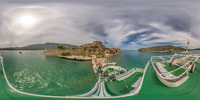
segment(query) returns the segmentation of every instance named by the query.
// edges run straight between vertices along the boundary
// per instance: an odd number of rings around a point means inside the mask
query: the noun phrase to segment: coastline
[[[71,55],[73,56],[66,56],[58,55],[56,56],[62,58],[67,59],[81,61],[91,61],[92,59],[92,57],[88,57],[87,55],[86,57],[80,56]]]
[[[117,63],[115,62],[108,62],[108,59],[112,56],[114,55],[112,54],[107,54],[106,56],[108,57],[97,57],[94,55],[89,56],[91,57],[87,56],[83,57],[84,56],[78,56],[74,55],[68,56],[57,55],[54,57],[57,57],[70,60],[83,61],[91,61],[93,69],[93,72],[96,73],[97,73],[98,68],[101,67],[102,67],[108,64],[117,65]],[[44,54],[46,53],[40,53],[42,55],[47,56],[49,56]]]
[[[98,70],[108,63],[107,59],[114,55],[122,54],[121,53],[121,49],[113,48],[109,48],[103,45],[101,41],[94,41],[91,43],[84,44],[75,48],[66,48],[63,46],[59,46],[56,48],[48,48],[42,53],[40,54],[47,56],[55,56],[60,58],[73,60],[82,61],[92,61],[90,62],[94,65],[93,66],[94,73],[97,73],[97,69]],[[109,63],[110,64],[117,64],[115,63]]]

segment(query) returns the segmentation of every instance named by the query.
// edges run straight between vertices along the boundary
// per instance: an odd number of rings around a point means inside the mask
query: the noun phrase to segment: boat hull
[[[169,87],[177,87],[184,83],[186,81],[188,81],[186,80],[190,77],[188,76],[186,76],[177,81],[171,81],[161,78],[156,72],[156,75],[161,82],[165,85]]]

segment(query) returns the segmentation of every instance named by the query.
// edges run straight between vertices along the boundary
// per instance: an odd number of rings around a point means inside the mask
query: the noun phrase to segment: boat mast
[[[189,39],[188,39],[186,47],[186,52],[185,53],[187,56],[188,52],[188,48],[190,41],[189,43]]]

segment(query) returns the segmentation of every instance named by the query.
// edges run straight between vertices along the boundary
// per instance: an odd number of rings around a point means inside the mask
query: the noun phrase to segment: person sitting
[[[109,79],[112,84],[113,79],[112,75],[111,77],[110,75]]]

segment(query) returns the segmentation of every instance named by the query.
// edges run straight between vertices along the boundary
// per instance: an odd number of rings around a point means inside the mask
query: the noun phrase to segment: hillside
[[[194,49],[189,49],[192,50],[200,50],[200,48],[196,48]]]
[[[30,45],[23,47],[16,47],[4,48],[0,48],[0,50],[43,50],[47,48],[55,48],[60,45],[64,46],[65,48],[69,48],[76,47],[78,46],[68,44],[64,44],[54,43],[46,43],[42,44],[36,44]]]
[[[184,51],[185,49],[180,47],[170,46],[172,45],[169,45],[165,46],[157,46],[153,47],[141,48],[137,51],[141,52],[175,52]]]

